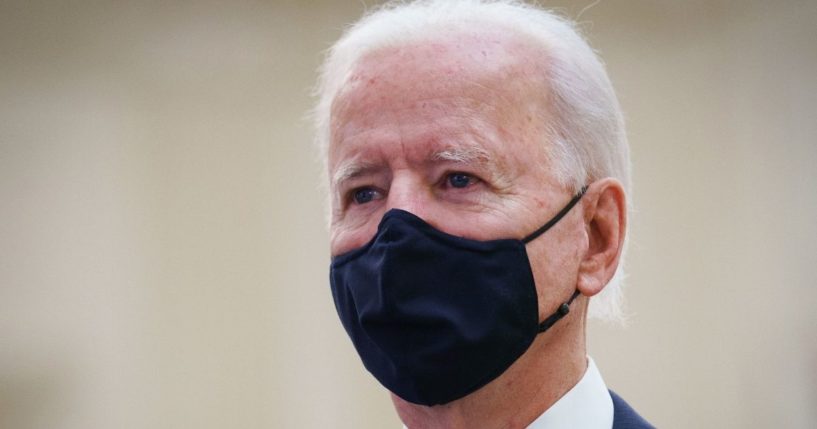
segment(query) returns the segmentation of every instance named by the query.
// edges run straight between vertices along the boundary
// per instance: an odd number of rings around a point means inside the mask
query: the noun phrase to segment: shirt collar
[[[583,429],[611,429],[613,422],[614,407],[608,390],[594,361],[588,357],[588,366],[581,380],[529,426],[528,429],[543,429],[560,428]]]

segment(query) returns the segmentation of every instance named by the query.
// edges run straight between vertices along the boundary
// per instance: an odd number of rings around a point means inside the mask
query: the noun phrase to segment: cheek
[[[566,234],[552,234],[558,231],[552,230],[528,244],[527,249],[536,286],[538,298],[539,316],[541,320],[553,313],[557,307],[568,299],[576,288],[577,275],[580,261],[577,256],[577,249],[576,240],[572,239]]]
[[[370,241],[376,232],[377,226],[377,222],[367,222],[356,225],[333,225],[330,229],[330,251],[332,256],[336,256],[361,247]]]

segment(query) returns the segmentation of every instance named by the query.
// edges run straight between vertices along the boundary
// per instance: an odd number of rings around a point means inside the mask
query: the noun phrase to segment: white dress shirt
[[[613,424],[614,409],[612,399],[597,367],[592,359],[588,357],[588,366],[585,373],[578,383],[526,428],[529,429],[611,429]],[[407,429],[404,424],[403,429]]]
[[[614,406],[608,390],[594,361],[588,357],[588,367],[580,381],[530,425],[527,429],[557,429],[561,428],[580,429],[611,429],[613,424]]]

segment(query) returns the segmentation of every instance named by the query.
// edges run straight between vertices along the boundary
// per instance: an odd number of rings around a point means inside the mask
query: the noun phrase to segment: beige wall
[[[377,428],[400,427],[384,391],[366,374],[336,319],[327,283],[328,256],[319,175],[304,114],[320,53],[363,8],[360,0],[291,2],[0,2],[0,428]],[[628,117],[636,186],[628,281],[630,328],[591,326],[590,348],[608,383],[660,427],[804,428],[817,426],[817,190],[817,4],[813,1],[602,1],[579,18],[607,62]],[[592,1],[550,2],[574,17]]]

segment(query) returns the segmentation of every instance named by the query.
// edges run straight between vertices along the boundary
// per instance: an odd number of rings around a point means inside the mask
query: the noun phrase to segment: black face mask
[[[545,331],[569,312],[569,304],[579,295],[578,290],[550,316],[539,323],[537,293],[525,245],[552,227],[579,201],[587,188],[583,188],[554,218],[522,240],[506,239],[483,241],[470,240],[441,232],[410,212],[393,209],[384,214],[374,238],[363,247],[333,258],[330,271],[331,286],[336,308],[343,324],[367,369],[388,389],[406,401],[423,405],[443,404],[466,396],[498,377],[528,349],[538,333]]]

